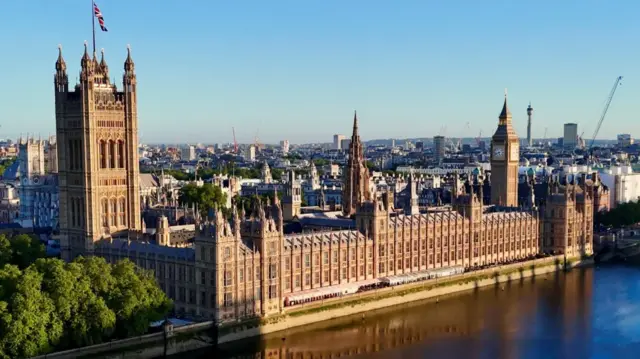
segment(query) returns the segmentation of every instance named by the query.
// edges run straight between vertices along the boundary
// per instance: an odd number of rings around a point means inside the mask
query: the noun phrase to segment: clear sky
[[[639,2],[606,0],[501,0],[415,0],[272,0],[268,1],[174,0],[97,0],[110,32],[97,34],[97,48],[104,48],[112,76],[120,83],[127,43],[131,45],[139,82],[139,127],[143,142],[232,142],[232,125],[240,143],[251,142],[256,134],[267,144],[288,138],[291,142],[329,142],[334,133],[350,134],[353,109],[358,111],[363,139],[381,138],[430,137],[442,131],[445,136],[472,136],[492,134],[502,105],[504,89],[508,87],[509,101],[518,135],[526,136],[526,107],[530,100],[535,109],[533,135],[541,138],[548,127],[548,138],[561,136],[563,122],[576,122],[590,139],[616,75],[625,75],[599,136],[612,138],[620,132],[640,136],[635,104],[640,93]],[[2,0],[0,10],[0,137],[16,137],[21,133],[54,134],[53,74],[58,44],[62,44],[72,83],[76,81],[84,40],[91,42],[91,0]]]

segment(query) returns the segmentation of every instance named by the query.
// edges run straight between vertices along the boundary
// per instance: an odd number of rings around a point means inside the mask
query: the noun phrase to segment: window
[[[307,286],[311,285],[311,275],[308,273],[306,273],[304,279],[305,277],[305,286]]]
[[[124,196],[119,199],[119,209],[118,213],[119,219],[118,225],[121,226],[125,226],[126,224],[125,219],[125,215],[126,209],[125,211],[126,205]]]
[[[301,285],[300,279],[300,275],[298,273],[296,276],[295,274],[294,286],[295,288],[299,288]]]
[[[205,285],[206,281],[206,272],[202,271],[200,274],[200,283],[201,285]]]
[[[276,264],[270,264],[269,267],[269,278],[271,279],[275,279],[277,276],[278,275],[277,266]]]
[[[240,268],[238,274],[238,282],[240,283],[244,282],[244,268]]]
[[[227,260],[231,258],[231,248],[229,247],[225,247],[224,250],[224,259]]]
[[[305,254],[304,258],[305,264],[305,268],[310,268],[311,264],[311,259],[310,254]]]
[[[106,141],[102,140],[100,140],[99,145],[100,166],[103,169],[107,167],[107,146]],[[73,164],[73,157],[75,156],[72,156],[72,166]]]
[[[268,289],[268,297],[269,299],[273,299],[278,297],[277,289],[276,285],[270,285]]]
[[[329,254],[328,252],[324,252],[323,255],[323,263],[324,265],[328,265],[329,263]]]
[[[342,280],[343,279],[347,279],[347,268],[342,268],[341,273]]]
[[[224,286],[231,286],[232,284],[232,274],[230,270],[228,270],[224,272]]]
[[[110,209],[110,226],[116,226],[116,214],[117,210],[116,199],[114,198],[113,197],[110,201],[111,204]]]
[[[294,260],[295,262],[295,267],[296,269],[300,269],[300,257],[296,256]]]
[[[118,142],[118,153],[117,151],[118,157],[117,156],[118,163],[118,168],[124,168],[124,141],[120,140]]]
[[[319,284],[320,280],[320,272],[315,272],[314,274],[314,278],[313,283],[315,284]]]
[[[286,271],[290,271],[291,267],[290,259],[291,258],[287,257],[285,259],[285,269]]]
[[[379,270],[378,268],[379,273],[384,273],[385,271],[385,263],[381,262],[379,264]]]
[[[260,267],[256,267],[255,271],[255,275],[256,281],[260,281],[261,279],[261,272]]]
[[[337,264],[338,262],[338,250],[333,250],[332,257],[332,262],[333,264]]]
[[[225,292],[224,295],[224,306],[227,307],[231,307],[233,303],[232,304],[233,298],[233,297],[232,293],[228,292]]]
[[[110,139],[109,144],[109,168],[116,168],[116,145],[114,141]]]

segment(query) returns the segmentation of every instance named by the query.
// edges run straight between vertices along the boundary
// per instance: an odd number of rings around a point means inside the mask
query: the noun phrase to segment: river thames
[[[319,358],[343,357],[364,358],[573,358],[640,358],[640,267],[612,265],[594,268],[576,269],[568,273],[555,274],[503,284],[429,302],[416,303],[359,316],[337,320],[301,330],[276,334],[221,349],[218,353],[209,352],[187,353],[188,357],[195,359],[215,357],[236,358]]]

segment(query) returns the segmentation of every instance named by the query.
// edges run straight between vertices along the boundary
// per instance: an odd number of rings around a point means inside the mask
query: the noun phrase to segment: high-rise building
[[[531,134],[532,128],[532,121],[533,109],[531,105],[531,103],[530,102],[527,111],[528,120],[527,123],[527,146],[531,147],[533,146],[532,133]]]
[[[340,147],[342,150],[346,150],[349,149],[351,141],[351,139],[347,138],[345,138],[340,141]]]
[[[445,156],[445,137],[443,136],[435,136],[433,137],[434,149],[434,161],[439,164],[441,164]]]
[[[281,143],[280,144],[281,150],[283,154],[288,154],[290,145],[288,140],[283,140],[279,142]]]
[[[82,58],[79,81],[70,92],[66,64],[60,48],[54,79],[55,88],[56,136],[58,145],[61,253],[63,259],[70,260],[78,255],[92,253],[95,242],[104,237],[141,229],[139,177],[137,110],[137,84],[134,65],[129,48],[124,64],[123,87],[120,92],[110,81],[109,71],[103,52],[100,62],[95,53],[90,57],[86,43]]]
[[[251,162],[255,161],[256,153],[256,147],[253,145],[248,145],[250,146],[246,147],[244,155],[244,160],[247,161]]]
[[[339,134],[335,134],[333,137],[333,149],[337,150],[341,150],[346,149],[346,148],[342,146],[343,142],[343,141],[346,137],[343,135]]]
[[[183,161],[195,161],[197,157],[196,154],[196,147],[192,145],[186,145],[180,149],[180,159]]]
[[[571,149],[572,150],[576,148],[578,144],[578,125],[575,123],[565,123],[564,126],[563,147],[567,149]]]
[[[424,150],[424,142],[422,141],[418,141],[415,143],[415,147],[416,151],[423,152]]]
[[[624,147],[633,145],[634,144],[634,140],[631,136],[630,134],[618,134],[617,137],[618,146]]]
[[[499,124],[492,138],[491,147],[491,203],[500,206],[514,207],[518,207],[518,179],[519,157],[519,140],[512,125],[512,117],[508,107],[506,93],[502,111],[499,116]]]
[[[366,166],[365,162],[363,146],[358,133],[358,126],[357,115],[354,111],[353,133],[349,147],[348,160],[345,172],[345,179],[343,187],[342,204],[343,202],[343,214],[346,216],[352,216],[356,211],[357,206],[366,200],[369,200],[371,195],[369,187],[369,172]]]

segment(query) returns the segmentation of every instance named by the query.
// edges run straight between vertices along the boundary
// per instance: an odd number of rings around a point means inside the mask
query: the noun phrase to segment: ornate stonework
[[[507,98],[505,93],[505,101],[499,119],[499,124],[492,138],[491,147],[491,203],[497,205],[511,207],[518,207],[518,179],[519,157],[519,140],[512,125],[512,117],[507,104]]]
[[[366,167],[364,157],[363,145],[360,139],[358,132],[357,114],[354,112],[353,132],[349,149],[348,161],[345,169],[342,201],[343,203],[343,215],[348,216],[355,214],[357,206],[366,200],[370,200],[371,196],[369,186],[369,173]]]
[[[69,260],[78,255],[92,253],[94,242],[105,236],[128,230],[141,230],[139,188],[139,172],[137,146],[137,87],[134,64],[129,51],[124,65],[123,90],[119,91],[109,78],[109,70],[103,54],[99,63],[95,53],[90,57],[85,43],[85,51],[81,61],[80,82],[69,92],[67,69],[61,50],[56,65],[55,84],[56,130],[59,164],[60,188],[60,209],[61,251],[64,259]]]

